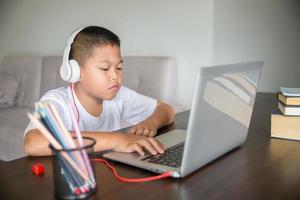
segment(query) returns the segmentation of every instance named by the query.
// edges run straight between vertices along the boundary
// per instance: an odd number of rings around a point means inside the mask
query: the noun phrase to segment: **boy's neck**
[[[103,110],[103,100],[97,99],[85,93],[82,89],[78,84],[74,84],[74,92],[82,106],[86,109],[87,112],[96,117],[99,117],[101,114]]]

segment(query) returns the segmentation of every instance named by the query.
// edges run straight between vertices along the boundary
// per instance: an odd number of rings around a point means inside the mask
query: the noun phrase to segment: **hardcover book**
[[[300,140],[300,116],[287,116],[283,115],[277,110],[271,114],[271,137],[278,138],[288,139],[295,140]]]

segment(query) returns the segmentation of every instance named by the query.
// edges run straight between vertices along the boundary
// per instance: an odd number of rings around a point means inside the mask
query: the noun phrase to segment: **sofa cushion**
[[[17,106],[22,106],[33,107],[35,101],[39,100],[40,95],[41,75],[42,61],[42,57],[12,56],[8,56],[3,59],[2,64],[1,71],[1,75],[8,76],[8,75],[14,77],[19,83],[19,89],[16,101]]]
[[[126,56],[123,58],[124,71],[123,69],[124,77],[124,85],[127,87],[147,96],[163,101],[173,106],[176,113],[187,109],[185,107],[177,103],[177,63],[175,59],[167,57],[151,56]]]
[[[176,100],[177,76],[177,67],[176,60],[167,57],[149,56],[125,56],[124,59],[124,85],[138,92],[151,97],[163,100],[168,102]]]
[[[62,61],[62,56],[46,56],[48,57],[43,57],[42,64],[42,80],[41,84],[40,93],[41,97],[43,95],[50,90],[52,90],[60,87],[64,87],[68,85],[68,83],[67,82],[62,80],[60,76],[60,68]]]
[[[25,156],[23,149],[23,139],[24,131],[26,127],[29,122],[29,120],[26,113],[31,110],[25,107],[9,107],[11,108],[7,108],[1,109],[0,116],[0,131],[1,135],[0,140],[0,160],[7,161],[13,160],[21,157]]]
[[[0,108],[10,107],[14,105],[15,105],[15,101],[18,90],[18,86],[19,84],[17,80],[16,80],[11,76],[6,76],[0,75]]]

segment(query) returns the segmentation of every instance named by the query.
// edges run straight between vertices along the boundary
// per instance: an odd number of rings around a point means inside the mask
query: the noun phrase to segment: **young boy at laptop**
[[[61,75],[63,79],[71,83],[69,87],[65,88],[62,87],[48,92],[42,97],[40,101],[50,101],[54,104],[60,115],[67,129],[74,135],[72,122],[67,110],[68,106],[67,101],[71,102],[76,109],[78,123],[83,136],[93,137],[96,140],[95,151],[99,151],[111,149],[115,151],[126,152],[136,152],[143,156],[145,149],[152,154],[164,153],[164,146],[152,137],[156,134],[157,129],[172,123],[174,119],[174,112],[172,107],[167,104],[137,93],[134,91],[122,86],[122,61],[120,49],[120,41],[117,35],[110,31],[104,28],[95,26],[89,26],[75,32],[71,35],[64,53],[63,63],[61,69]],[[26,154],[34,156],[48,155],[52,154],[48,146],[48,142],[31,121],[25,130],[24,143],[24,150]],[[129,134],[110,132],[122,128],[125,124],[136,124],[129,130]]]

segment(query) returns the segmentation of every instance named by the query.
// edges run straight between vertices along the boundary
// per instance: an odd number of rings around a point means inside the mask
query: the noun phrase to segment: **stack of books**
[[[278,105],[278,109],[275,110],[271,115],[271,137],[295,140],[300,140],[300,88],[293,88],[281,87],[280,90],[277,95]]]

